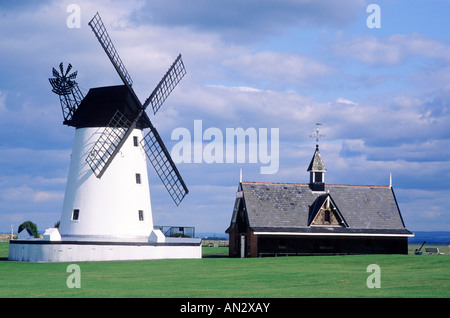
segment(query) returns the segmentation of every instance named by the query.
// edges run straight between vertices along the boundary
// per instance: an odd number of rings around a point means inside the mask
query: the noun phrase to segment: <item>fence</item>
[[[195,227],[191,227],[171,226],[154,226],[154,229],[158,229],[161,230],[166,237],[177,237],[194,238],[195,236]]]
[[[202,240],[202,246],[207,247],[228,247],[229,245],[229,241],[227,240]]]

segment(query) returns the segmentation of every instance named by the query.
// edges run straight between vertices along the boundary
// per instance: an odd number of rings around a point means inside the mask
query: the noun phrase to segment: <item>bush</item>
[[[29,220],[24,222],[19,226],[18,231],[19,234],[23,229],[29,229],[34,237],[37,238],[38,236],[38,229],[36,224]]]

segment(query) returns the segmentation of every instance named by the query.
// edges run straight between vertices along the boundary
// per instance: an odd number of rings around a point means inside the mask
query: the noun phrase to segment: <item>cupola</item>
[[[312,191],[325,191],[325,183],[324,176],[326,169],[319,150],[319,146],[320,145],[316,144],[316,148],[314,154],[307,170],[310,174],[310,181],[309,185]]]

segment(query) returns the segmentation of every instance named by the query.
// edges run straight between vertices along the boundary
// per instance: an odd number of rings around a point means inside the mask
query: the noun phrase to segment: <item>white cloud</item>
[[[325,0],[318,0],[314,1],[306,0],[251,0],[241,1],[237,0],[223,1],[197,0],[191,1],[187,7],[186,2],[181,0],[172,0],[169,8],[164,0],[146,1],[144,8],[135,13],[138,21],[142,23],[148,23],[169,26],[189,26],[197,32],[203,32],[207,30],[218,34],[228,42],[251,42],[262,39],[294,26],[345,26],[355,19],[358,13],[364,10],[365,0],[342,0],[338,2]]]
[[[29,203],[37,202],[56,201],[61,202],[64,196],[64,192],[58,191],[45,191],[34,189],[28,186],[23,185],[25,186],[2,189],[0,189],[0,198],[5,201],[12,202],[31,202]]]
[[[341,97],[336,99],[336,103],[342,104],[346,104],[356,106],[359,104],[350,100]]]
[[[308,57],[297,54],[267,51],[252,54],[242,55],[238,57],[224,60],[222,64],[226,67],[230,69],[241,77],[248,79],[259,84],[270,83],[283,87],[287,84],[304,85],[309,86],[318,78],[331,74],[335,71],[333,67],[317,60],[312,59]]]
[[[19,224],[26,220],[31,220],[38,224],[39,229],[41,229],[52,226],[60,217],[61,210],[64,196],[65,178],[55,178],[34,174],[23,174],[17,173],[12,175],[2,174],[0,178],[0,232],[5,231],[9,228],[11,224],[15,224],[15,232]],[[44,170],[41,174],[46,174]]]
[[[449,192],[447,189],[441,190],[432,189],[434,190],[407,188],[395,188],[395,183],[394,185],[395,193],[399,203],[403,218],[407,228],[412,230],[433,231],[439,230],[444,231],[449,231],[450,215],[446,210],[441,207],[447,206]]]
[[[400,159],[410,161],[439,162],[443,163],[446,158],[450,158],[450,140],[428,140],[416,143],[403,143],[399,145],[391,146],[367,146],[363,139],[355,139],[353,140],[346,140],[343,142],[342,155],[347,156],[357,156],[362,155],[366,156],[371,160],[396,160]],[[436,152],[440,156],[435,156]]]
[[[412,33],[414,34],[395,34],[385,38],[377,38],[373,36],[356,36],[349,40],[338,41],[334,46],[334,51],[336,55],[347,58],[352,58],[371,65],[396,65],[403,62],[407,59],[417,57],[431,59],[439,59],[446,62],[450,61],[450,43],[443,40],[433,39],[420,34]]]
[[[0,115],[4,115],[7,111],[6,104],[6,96],[8,95],[0,90]]]
[[[9,169],[4,168],[2,172],[6,175],[17,174],[36,174],[40,177],[42,172],[47,173],[50,169],[53,173],[66,173],[66,168],[70,160],[70,150],[66,149],[59,149],[55,150],[49,149],[36,149],[38,150],[27,148],[5,148],[1,150],[2,154],[0,157],[0,163]]]

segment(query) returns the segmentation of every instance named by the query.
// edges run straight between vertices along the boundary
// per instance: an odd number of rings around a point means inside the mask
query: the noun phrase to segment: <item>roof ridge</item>
[[[326,186],[338,186],[355,187],[376,187],[385,188],[389,188],[389,185],[359,185],[343,184],[326,184]]]
[[[277,184],[281,185],[285,184],[290,185],[309,185],[306,183],[297,183],[279,182],[270,182],[252,181],[243,181],[240,183],[255,184],[272,184],[277,185]]]
[[[307,183],[299,183],[279,182],[271,182],[253,181],[243,181],[240,183],[247,184],[263,184],[272,185],[270,184],[277,185],[302,185],[309,186],[309,184]],[[337,187],[341,186],[352,187],[371,187],[388,188],[391,186],[387,185],[362,185],[342,184],[325,184],[325,186],[333,186]]]

